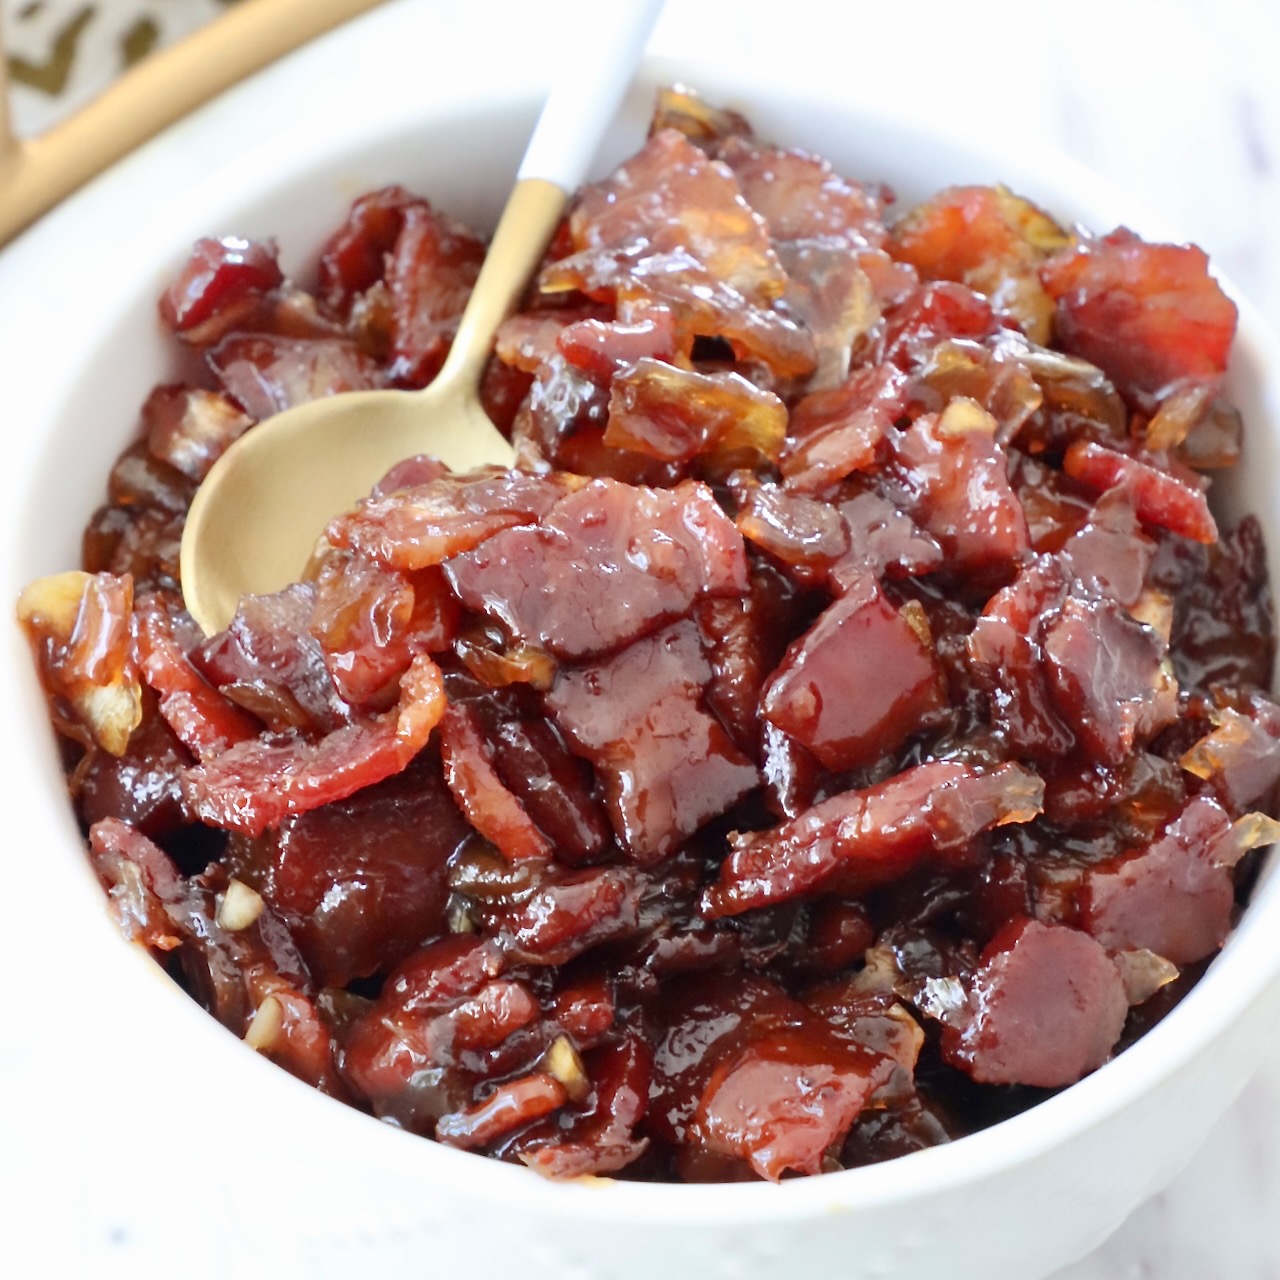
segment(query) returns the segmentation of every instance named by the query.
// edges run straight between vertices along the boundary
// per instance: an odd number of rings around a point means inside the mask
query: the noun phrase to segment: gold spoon
[[[631,0],[599,9],[602,30],[587,60],[560,77],[542,111],[443,368],[432,383],[422,391],[373,391],[335,395],[292,408],[255,426],[232,445],[209,472],[191,504],[181,543],[180,573],[186,607],[208,635],[227,627],[243,594],[274,592],[297,580],[330,518],[356,504],[397,461],[428,452],[459,472],[486,464],[512,465],[512,449],[480,407],[479,382],[498,326],[515,308],[626,89],[662,0]]]

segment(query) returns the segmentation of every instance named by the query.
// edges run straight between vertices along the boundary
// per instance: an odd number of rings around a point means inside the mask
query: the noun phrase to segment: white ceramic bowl
[[[115,933],[82,851],[24,644],[15,626],[4,630],[3,695],[7,718],[6,812],[22,814],[25,836],[6,851],[4,965],[9,985],[2,1107],[18,1261],[49,1275],[56,1259],[83,1272],[151,1274],[179,1259],[185,1275],[519,1275],[526,1280],[650,1280],[664,1276],[1034,1280],[1086,1253],[1180,1169],[1260,1061],[1280,1016],[1280,876],[1266,876],[1246,917],[1204,980],[1163,1024],[1097,1074],[1029,1112],[961,1142],[880,1166],[773,1186],[563,1185],[403,1134],[313,1092],[239,1044]],[[467,64],[438,59],[426,84],[396,47],[421,35],[407,6],[394,7],[312,48],[185,122],[69,203],[0,259],[0,398],[5,425],[3,597],[12,601],[27,580],[77,563],[79,534],[149,387],[169,369],[172,354],[157,332],[154,298],[191,241],[202,234],[278,235],[287,268],[300,271],[358,191],[396,179],[463,218],[490,223],[500,205],[544,87],[539,73],[514,65],[473,82]],[[852,176],[888,181],[907,202],[952,181],[1004,181],[1060,215],[1104,230],[1124,221],[1154,238],[1170,234],[1073,165],[1043,153],[1001,153],[996,141],[915,131],[841,87],[741,66],[648,63],[600,157],[599,173],[639,143],[655,84],[677,78],[748,114],[762,136],[815,149]],[[1249,461],[1223,495],[1231,511],[1257,511],[1278,554],[1280,523],[1271,481],[1280,463],[1280,351],[1244,304],[1230,387],[1247,420]],[[388,65],[377,98],[355,102],[336,91],[350,67]]]

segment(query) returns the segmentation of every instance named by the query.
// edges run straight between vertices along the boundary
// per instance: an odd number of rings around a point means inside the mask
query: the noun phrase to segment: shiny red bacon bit
[[[694,1138],[713,1153],[744,1158],[759,1176],[778,1182],[785,1172],[818,1173],[826,1152],[841,1141],[874,1091],[889,1078],[893,1063],[868,1050],[851,1050],[832,1038],[787,1027],[748,1046],[714,1075],[694,1119]]]
[[[261,723],[226,698],[194,669],[176,635],[174,620],[164,601],[156,595],[145,595],[136,602],[134,616],[135,644],[142,675],[159,696],[159,711],[186,747],[201,761],[221,753],[234,744],[257,736]]]
[[[313,743],[294,735],[257,738],[242,743],[189,772],[183,785],[188,801],[202,822],[254,836],[290,816],[339,800],[402,770],[425,743],[446,709],[439,669],[425,655],[415,658],[402,679],[398,706],[371,721],[346,724]]]
[[[194,481],[201,481],[224,451],[253,423],[227,395],[203,389],[162,385],[152,392],[142,408],[142,421],[151,453]]]
[[[746,563],[741,537],[704,485],[686,482],[669,492],[627,486],[599,479],[559,501],[536,527],[510,528],[446,563],[446,572],[465,606],[489,613],[518,637],[570,660],[607,652],[686,612],[699,596],[740,594],[746,587]]]
[[[779,465],[788,487],[803,491],[816,491],[855,472],[871,470],[880,456],[880,448],[892,424],[904,413],[907,403],[907,378],[894,366],[880,365],[857,371],[838,388],[814,392],[800,401],[793,409]]]
[[[1070,237],[1042,210],[1003,187],[950,187],[911,211],[894,226],[890,241],[890,253],[914,266],[925,280],[957,280],[986,295],[1000,313],[1010,316],[1033,341],[1044,343],[1050,338],[1054,304],[1039,281],[1038,268],[1047,256],[1069,245]]]
[[[682,622],[634,643],[609,661],[563,671],[547,697],[547,707],[571,745],[593,764],[604,784],[607,807],[618,838],[638,862],[647,865],[666,856],[707,821],[722,814],[758,784],[758,773],[702,704],[702,694],[712,675],[693,623]]]
[[[539,1119],[563,1105],[569,1099],[565,1087],[553,1077],[542,1071],[500,1085],[489,1097],[462,1112],[444,1116],[437,1122],[435,1133],[438,1140],[465,1149],[469,1149],[486,1145],[515,1129]]]
[[[284,820],[278,828],[238,845],[233,855],[237,876],[256,888],[289,928],[317,983],[336,988],[385,970],[403,960],[425,938],[444,931],[448,894],[447,863],[471,832],[443,784],[439,762],[433,753],[422,753],[407,770],[351,796]]]
[[[1200,543],[1214,543],[1218,537],[1218,531],[1204,492],[1190,473],[1180,476],[1140,458],[1132,457],[1091,441],[1079,441],[1071,446],[1064,458],[1063,465],[1067,474],[1096,492],[1103,492],[1116,486],[1126,485],[1136,511],[1148,525],[1167,529]]]
[[[943,565],[944,554],[937,540],[923,530],[907,515],[881,494],[867,490],[839,502],[836,507],[849,534],[850,550],[830,567],[832,585],[841,593],[860,581],[867,572],[877,577],[900,578],[930,573]]]
[[[389,376],[399,385],[417,387],[425,385],[441,368],[485,254],[485,242],[468,229],[430,209],[425,203],[413,203],[404,208],[400,232],[389,258],[385,278],[392,302]]]
[[[1087,240],[1049,260],[1040,271],[1044,286],[1056,303],[1055,334],[1062,347],[1104,369],[1124,395],[1145,406],[1158,401],[1180,379],[1213,377],[1224,372],[1237,321],[1237,310],[1208,272],[1208,259],[1199,247],[1149,244],[1124,228],[1098,240]]]
[[[574,871],[547,878],[528,899],[512,911],[494,917],[514,958],[537,964],[559,965],[602,943],[624,939],[639,931],[641,897],[648,884],[642,875],[629,866]]]
[[[945,705],[941,674],[935,659],[908,622],[890,604],[869,574],[831,605],[802,639],[792,646],[762,695],[762,713],[769,721],[809,749],[828,769],[839,770],[870,763],[896,748],[923,723],[928,714]]]
[[[536,476],[513,472],[481,470],[464,476],[442,475],[423,484],[399,488],[364,501],[352,512],[331,522],[327,535],[331,543],[402,570],[422,569],[466,552],[506,528],[533,523],[548,514],[557,502],[582,485],[579,479],[566,475]]]
[[[920,419],[895,439],[892,475],[910,516],[942,545],[947,569],[960,574],[1007,576],[1030,546],[1025,514],[1008,480],[1005,459],[992,437],[981,429],[950,431],[945,417]]]
[[[1140,623],[1115,602],[1070,598],[1063,603],[1060,615],[1047,629],[1042,640],[1055,703],[1090,754],[1102,762],[1117,765],[1177,717],[1178,684],[1165,664],[1165,645],[1153,629]]]
[[[314,588],[298,584],[269,596],[244,596],[228,629],[204,642],[189,654],[196,668],[232,701],[252,712],[273,731],[299,730],[309,733],[328,731],[348,722],[352,713],[340,697],[327,668],[324,651],[309,630],[315,606]]]
[[[1074,1082],[1106,1062],[1123,1029],[1128,1010],[1124,984],[1115,965],[1098,942],[1075,929],[1029,921],[1012,922],[990,944],[972,981],[967,1003],[943,1031],[943,1056],[982,1084],[1022,1084],[1054,1089]]]
[[[684,252],[712,278],[730,286],[745,298],[767,300],[781,295],[786,279],[773,253],[763,219],[746,202],[735,179],[722,167],[713,164],[678,131],[659,132],[606,182],[584,189],[570,218],[570,231],[576,252],[602,263],[614,254],[632,257]],[[548,272],[557,279],[576,265],[571,257],[556,263]],[[627,281],[627,264],[624,258],[611,263],[619,283]]]
[[[1080,927],[1113,952],[1146,949],[1179,966],[1191,964],[1218,951],[1231,926],[1235,903],[1233,879],[1229,868],[1218,864],[1215,852],[1231,826],[1227,813],[1212,799],[1200,797],[1193,799],[1159,838],[1147,847],[1086,870],[1080,901]]]
[[[646,356],[613,378],[608,420],[603,440],[607,446],[634,450],[665,461],[687,461],[702,453],[735,455],[744,459],[776,460],[787,426],[786,408],[776,394],[756,387],[736,372],[706,374],[679,369]]]
[[[318,296],[338,314],[347,315],[357,295],[363,293],[385,277],[387,256],[396,247],[408,208],[423,204],[400,186],[390,186],[364,195],[353,203],[344,225],[329,238],[321,252],[318,270]]]
[[[359,348],[344,339],[328,338],[315,339],[231,334],[206,353],[209,364],[227,394],[257,421],[300,404],[342,392],[372,389],[381,383],[381,375],[375,363]]]
[[[910,768],[879,786],[834,796],[768,832],[731,836],[731,852],[704,898],[704,914],[716,918],[837,888],[865,887],[898,878],[919,863],[931,850],[943,854],[960,851],[971,838],[994,826],[1031,821],[1043,807],[1043,781],[1021,766],[1006,763],[989,774],[966,765],[937,761]]]
[[[440,738],[446,778],[450,789],[472,826],[512,860],[550,858],[552,849],[521,803],[504,784],[493,766],[492,751],[483,734],[476,713],[465,706],[455,704],[444,712]]]
[[[602,803],[597,795],[593,772],[582,759],[572,756],[550,723],[531,714],[509,717],[501,712],[489,721],[488,740],[497,773],[553,847],[558,861],[571,867],[598,858],[612,842],[612,831]]]
[[[221,313],[232,312],[251,295],[264,293],[282,284],[284,279],[277,260],[278,251],[274,241],[251,241],[231,236],[221,240],[205,239],[197,241],[187,261],[160,301],[160,317],[175,333],[186,335],[215,320]]]
[[[599,300],[642,297],[672,310],[682,349],[689,349],[695,336],[718,336],[769,365],[779,377],[805,376],[813,371],[816,359],[814,340],[772,307],[786,287],[787,277],[770,243],[763,219],[748,206],[729,170],[712,162],[679,132],[667,129],[651,137],[643,149],[607,181],[584,189],[569,221],[574,254],[545,266],[540,284],[547,293],[575,289]]]
[[[828,503],[772,486],[760,486],[751,488],[744,497],[734,523],[745,538],[786,564],[801,566],[827,566],[849,552],[850,536],[839,510]]]
[[[542,1125],[532,1129],[520,1144],[519,1158],[533,1170],[552,1179],[616,1173],[641,1157],[648,1147],[648,1139],[633,1137],[648,1108],[651,1072],[651,1050],[642,1038],[630,1034],[615,1044],[604,1045],[586,1055],[583,1066],[592,1088],[591,1102],[583,1112],[565,1115],[553,1138],[546,1142]]]
[[[886,318],[876,349],[876,357],[879,362],[890,362],[909,372],[923,366],[939,343],[956,339],[984,340],[996,333],[997,323],[991,305],[983,296],[960,284],[942,282],[922,285],[914,289]]]
[[[676,354],[677,340],[674,318],[669,308],[654,306],[645,309],[637,319],[629,322],[587,318],[570,323],[559,329],[555,342],[556,349],[568,363],[592,378],[607,379],[646,359],[670,363]]]
[[[159,713],[153,696],[144,686],[142,722],[130,734],[125,751],[118,757],[96,747],[88,751],[71,778],[71,794],[80,820],[86,828],[105,818],[118,818],[152,839],[173,833],[191,820],[182,798],[181,777],[193,759]]]
[[[1021,756],[1048,764],[1067,755],[1075,745],[1075,736],[1064,718],[1053,695],[1040,634],[1042,617],[1055,615],[1065,595],[1066,586],[1060,564],[1045,556],[1028,566],[1011,585],[993,595],[969,635],[967,647],[970,663],[989,699],[991,722]]]
[[[1239,460],[1244,424],[1223,375],[1236,316],[1196,250],[1065,231],[1029,201],[998,186],[950,188],[885,224],[893,193],[754,136],[742,117],[669,89],[640,153],[575,198],[549,246],[534,291],[500,328],[480,389],[518,464],[457,475],[425,454],[398,462],[357,508],[335,519],[300,583],[241,603],[227,631],[205,639],[181,608],[179,539],[195,489],[235,438],[284,406],[351,388],[424,384],[441,368],[484,253],[484,240],[399,186],[366,194],[324,244],[311,280],[285,280],[272,242],[201,241],[160,306],[170,329],[215,378],[155,389],[84,533],[81,571],[33,582],[19,602],[92,861],[125,933],[148,947],[227,1028],[299,1076],[410,1132],[562,1179],[773,1180],[871,1163],[965,1136],[1092,1071],[1162,1015],[1225,941],[1280,825],[1280,707],[1272,698],[1276,636],[1265,546],[1254,518],[1219,536],[1200,472]]]
[[[390,973],[377,999],[355,1023],[346,1037],[339,1064],[343,1076],[375,1112],[417,1132],[430,1133],[439,1117],[471,1106],[474,1085],[483,1072],[484,1056],[523,1032],[538,1019],[538,1003],[524,985],[502,977],[505,965],[498,945],[467,934],[438,940],[416,952]]]
[[[883,203],[878,193],[838,175],[826,160],[802,151],[760,146],[740,136],[728,139],[717,151],[717,158],[732,168],[748,204],[763,218],[774,241],[814,240],[835,241],[847,248],[880,247],[885,239]]]
[[[389,690],[394,698],[395,685],[412,658],[407,638],[415,607],[415,591],[405,576],[355,557],[332,555],[325,559],[315,580],[315,595],[309,628],[324,652],[325,666],[342,699],[355,708],[376,702]],[[446,648],[446,636],[440,634],[437,649]]]

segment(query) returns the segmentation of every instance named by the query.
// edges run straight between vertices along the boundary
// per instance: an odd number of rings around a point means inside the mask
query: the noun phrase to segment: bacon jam
[[[877,1162],[954,1139],[1015,1113],[1100,1067],[1170,1008],[1224,943],[1246,898],[1255,851],[1279,836],[1280,707],[1270,696],[1275,641],[1264,551],[1255,519],[1223,532],[1205,495],[1214,472],[1240,460],[1242,419],[1222,391],[1237,316],[1199,249],[1068,229],[1003,186],[953,187],[894,217],[890,191],[844,178],[817,155],[770,146],[735,115],[669,90],[639,153],[576,198],[520,311],[503,326],[483,384],[487,409],[515,443],[519,470],[454,474],[425,456],[401,463],[359,507],[333,520],[302,582],[244,602],[227,631],[206,639],[183,609],[176,554],[188,501],[216,458],[259,419],[307,399],[358,388],[424,386],[439,370],[486,247],[483,238],[398,186],[365,194],[325,245],[307,290],[283,276],[272,241],[201,240],[160,301],[161,320],[203,375],[153,391],[84,536],[83,569],[33,583],[18,604],[64,749],[72,799],[114,914],[226,1027],[297,1076],[393,1125],[558,1178],[587,1174],[658,1180],[778,1179]]]

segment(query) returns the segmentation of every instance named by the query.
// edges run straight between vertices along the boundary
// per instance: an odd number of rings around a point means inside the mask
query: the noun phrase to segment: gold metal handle
[[[0,41],[0,247],[85,182],[167,126],[232,85],[318,35],[375,6],[381,0],[246,0],[178,44],[150,55],[78,113],[37,138],[20,142],[12,131],[6,58]]]

